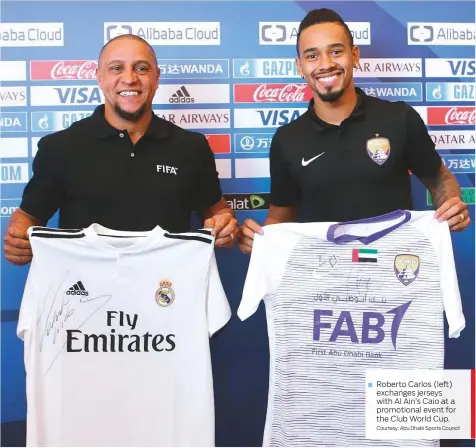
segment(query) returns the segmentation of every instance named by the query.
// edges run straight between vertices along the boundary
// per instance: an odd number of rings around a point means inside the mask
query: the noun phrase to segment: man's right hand
[[[35,225],[39,225],[39,223],[36,219],[25,213],[21,209],[16,209],[12,215],[4,238],[4,251],[6,259],[10,262],[17,265],[24,265],[30,263],[32,259],[32,252],[27,233],[28,228]]]
[[[246,219],[241,227],[240,226],[238,237],[239,244],[238,245],[239,249],[244,253],[251,253],[255,234],[264,235],[263,227],[269,225],[295,221],[298,211],[298,206],[287,207],[283,207],[272,205],[270,204],[267,216],[262,226],[261,226],[252,219]]]
[[[242,253],[251,253],[254,239],[255,233],[262,235],[263,233],[262,227],[252,219],[246,219],[241,227],[240,226],[238,237],[239,242],[238,246]]]

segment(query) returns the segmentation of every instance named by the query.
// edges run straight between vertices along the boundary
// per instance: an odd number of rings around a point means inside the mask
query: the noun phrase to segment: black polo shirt
[[[208,207],[218,202],[222,195],[213,154],[204,135],[183,129],[154,115],[145,135],[134,145],[130,139],[127,131],[114,128],[104,119],[104,105],[95,109],[92,116],[75,123],[67,129],[44,137],[39,141],[37,153],[33,163],[33,175],[25,188],[20,208],[45,223],[59,210],[59,228],[84,228],[95,222],[112,229],[140,231],[153,229],[157,224],[169,232],[181,232],[190,230],[191,213]]]
[[[409,170],[420,178],[436,177],[441,165],[441,159],[421,117],[416,111],[404,102],[391,102],[366,95],[362,90],[357,88],[358,102],[351,115],[338,126],[326,123],[317,117],[313,109],[314,101],[310,102],[308,111],[294,121],[278,129],[272,141],[270,152],[271,193],[270,203],[277,206],[300,206],[300,221],[316,222],[356,220],[387,213],[396,209],[413,209]]]

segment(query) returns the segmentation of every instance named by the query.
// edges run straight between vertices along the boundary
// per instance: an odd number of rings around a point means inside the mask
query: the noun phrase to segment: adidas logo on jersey
[[[79,281],[76,283],[66,291],[67,296],[68,295],[76,295],[87,296],[90,294],[89,293],[85,288],[81,281]]]
[[[170,103],[194,103],[195,100],[190,94],[187,90],[185,86],[182,86],[181,88],[176,91],[177,92],[173,94],[169,100]]]

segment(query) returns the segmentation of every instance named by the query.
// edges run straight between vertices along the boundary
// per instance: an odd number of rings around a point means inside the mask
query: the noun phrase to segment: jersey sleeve
[[[36,311],[36,307],[40,299],[42,293],[41,289],[41,285],[44,284],[44,271],[40,274],[41,270],[38,260],[34,255],[29,269],[22,297],[18,322],[17,327],[17,336],[24,342],[28,337],[28,333],[32,328],[32,324],[35,320]],[[31,234],[31,227],[28,231],[29,237]]]
[[[440,283],[443,299],[443,305],[446,317],[449,327],[449,338],[455,338],[459,337],[461,332],[465,327],[465,318],[463,313],[462,304],[454,258],[452,242],[450,230],[447,222],[438,222],[433,216],[434,212],[412,212],[412,215],[421,217],[412,224],[417,226],[422,233],[426,234],[435,249],[438,259],[440,278]]]
[[[231,309],[222,285],[216,261],[214,250],[213,249],[209,265],[209,270],[206,303],[206,310],[209,335],[210,337],[224,326],[225,326],[231,317]]]
[[[281,223],[263,227],[264,235],[255,234],[252,251],[241,300],[237,313],[239,318],[243,321],[255,313],[261,301],[272,295],[276,291],[283,276],[286,267],[287,261],[293,247],[302,236],[293,232],[287,232]]]

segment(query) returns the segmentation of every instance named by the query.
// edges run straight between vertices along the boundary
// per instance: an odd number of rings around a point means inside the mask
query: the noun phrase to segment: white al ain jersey
[[[370,440],[365,438],[365,369],[442,369],[444,365],[444,311],[449,325],[449,337],[458,337],[465,325],[454,262],[450,232],[446,222],[438,222],[433,216],[434,212],[398,211],[377,217],[346,223],[275,224],[264,227],[264,236],[256,235],[238,315],[243,321],[256,311],[261,300],[265,302],[270,349],[269,395],[263,446],[438,446],[438,440]]]
[[[214,238],[209,230],[199,230],[192,233],[170,234],[159,227],[147,232],[119,232],[94,224],[83,230],[67,230],[33,227],[28,230],[33,256],[21,306],[17,334],[24,342],[27,402],[27,446],[214,446],[214,401],[209,338],[230,320],[231,311],[221,283],[214,256]]]

